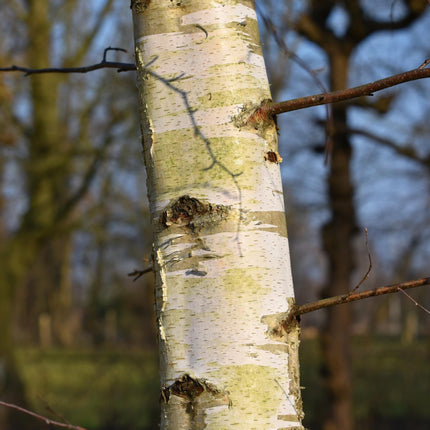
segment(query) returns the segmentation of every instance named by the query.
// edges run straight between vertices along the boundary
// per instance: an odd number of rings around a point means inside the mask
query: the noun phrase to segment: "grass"
[[[154,422],[158,421],[159,415],[158,400],[159,396],[157,358],[154,352],[105,350],[49,350],[25,349],[19,351],[18,360],[27,390],[27,396],[33,409],[46,416],[56,419],[46,411],[45,404],[74,424],[82,426],[89,430],[148,430],[154,428]]]
[[[159,413],[158,402],[159,397],[157,359],[155,352],[120,350],[55,350],[21,349],[18,353],[18,363],[27,388],[27,394],[31,408],[42,414],[55,419],[46,409],[44,402],[72,423],[90,430],[150,430],[158,428]],[[358,428],[362,430],[373,429],[407,429],[430,428],[430,409],[428,403],[430,388],[429,343],[422,341],[404,347],[393,339],[354,339],[353,346],[354,412]],[[301,368],[305,413],[305,426],[313,430],[318,430],[325,405],[321,382],[319,378],[320,358],[317,340],[306,340],[301,343]]]
[[[417,342],[410,345],[403,345],[394,339],[380,338],[359,338],[354,340],[352,344],[353,400],[353,410],[357,427],[363,430],[368,429],[397,428],[395,423],[404,423],[399,426],[402,430],[424,428],[430,428],[430,410],[429,406],[430,386],[430,368],[429,364],[430,348],[428,341]],[[320,420],[326,406],[319,373],[321,362],[317,340],[308,340],[301,343],[301,384],[307,388],[302,391],[305,414],[305,426],[314,430],[318,430]]]

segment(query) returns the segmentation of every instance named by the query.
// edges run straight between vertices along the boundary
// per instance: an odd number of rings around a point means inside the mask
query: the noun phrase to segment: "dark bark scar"
[[[161,224],[166,228],[172,225],[187,227],[193,231],[198,230],[205,225],[217,223],[223,219],[228,215],[229,209],[227,206],[214,204],[203,202],[187,195],[185,195],[180,197],[165,209],[162,213],[160,219]]]
[[[151,3],[151,0],[131,0],[130,7],[130,9],[134,9],[134,12],[137,14],[143,13],[145,9],[147,9],[148,8],[150,3]]]
[[[283,159],[279,154],[277,151],[269,151],[265,154],[264,158],[265,160],[273,163],[280,164],[283,160]]]
[[[171,396],[178,396],[191,402],[201,395],[205,392],[212,395],[213,397],[217,398],[225,396],[229,394],[227,391],[220,390],[215,387],[215,385],[202,378],[193,378],[188,374],[184,374],[169,386],[162,388],[161,395],[161,400],[166,403],[168,403]]]

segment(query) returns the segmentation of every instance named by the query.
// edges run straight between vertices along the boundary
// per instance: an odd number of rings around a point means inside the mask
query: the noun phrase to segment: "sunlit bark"
[[[281,178],[277,155],[277,129],[271,118],[247,126],[244,120],[252,108],[270,97],[253,1],[201,1],[133,1],[133,9],[144,154],[148,177],[148,190],[154,233],[154,266],[156,273],[156,302],[161,360],[162,406],[162,429],[204,428],[269,429],[303,428],[300,423],[302,417],[298,375],[298,329],[294,326],[286,330],[281,323],[294,299],[290,267]]]

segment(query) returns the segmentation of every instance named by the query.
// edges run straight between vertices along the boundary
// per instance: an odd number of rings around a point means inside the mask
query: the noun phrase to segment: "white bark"
[[[147,0],[133,2],[133,8],[144,155],[148,174],[148,189],[154,232],[154,265],[156,272],[156,303],[161,357],[162,429],[301,429],[301,406],[298,376],[298,328],[285,328],[281,323],[294,299],[279,165],[267,159],[267,153],[277,152],[277,131],[272,119],[256,125],[243,125],[240,119],[270,95],[259,39],[255,12],[252,1],[190,0],[186,1]]]

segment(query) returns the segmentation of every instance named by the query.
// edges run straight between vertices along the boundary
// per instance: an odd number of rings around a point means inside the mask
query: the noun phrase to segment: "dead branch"
[[[355,87],[342,90],[303,97],[277,103],[269,103],[262,107],[266,114],[272,116],[279,114],[302,109],[314,106],[340,102],[363,96],[372,96],[375,92],[404,83],[430,77],[430,69],[425,67],[430,63],[427,59],[422,65],[415,69]]]
[[[426,285],[430,285],[430,277],[427,277],[419,279],[385,286],[374,289],[356,293],[350,293],[346,294],[323,299],[318,301],[296,306],[291,310],[286,322],[288,322],[293,318],[303,314],[311,312],[328,307],[360,300],[368,298],[397,292]]]
[[[113,62],[109,61],[101,61],[99,63],[87,66],[77,67],[66,67],[34,69],[29,68],[15,65],[8,67],[4,67],[0,68],[0,72],[21,72],[25,73],[25,76],[36,74],[51,73],[86,73],[97,70],[105,68],[112,68],[117,69],[118,72],[136,70],[136,65],[133,63]]]
[[[128,276],[133,277],[133,282],[135,281],[145,274],[150,272],[153,270],[151,266],[147,268],[142,270],[138,270],[136,269],[132,272],[128,273]]]
[[[66,423],[57,422],[31,411],[16,405],[2,401],[0,401],[0,405],[3,406],[13,409],[18,410],[18,411],[23,413],[34,417],[45,422],[47,425],[51,425],[64,428],[71,430],[86,430],[85,428]]]
[[[124,48],[108,47],[104,50],[102,61],[93,65],[78,67],[58,67],[50,68],[34,69],[15,65],[0,68],[0,72],[23,72],[27,76],[35,74],[58,73],[86,73],[97,70],[107,68],[112,68],[117,69],[117,72],[136,70],[136,65],[133,63],[129,63],[106,61],[107,51],[118,51],[127,52]]]

